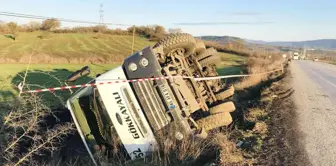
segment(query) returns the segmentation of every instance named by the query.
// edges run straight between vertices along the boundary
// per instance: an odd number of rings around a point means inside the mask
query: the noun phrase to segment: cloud
[[[193,26],[210,25],[260,25],[269,24],[273,24],[274,22],[265,21],[263,22],[187,22],[177,23],[173,23],[174,25],[178,25],[189,26],[187,25]]]
[[[256,12],[232,12],[234,13],[230,13],[229,15],[242,16],[250,16],[263,15],[262,13]]]

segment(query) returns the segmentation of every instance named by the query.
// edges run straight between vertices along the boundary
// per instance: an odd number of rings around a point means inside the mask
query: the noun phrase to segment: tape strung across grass
[[[31,93],[50,92],[60,90],[72,89],[76,88],[89,87],[100,85],[106,85],[120,83],[140,82],[147,81],[159,80],[175,78],[192,79],[196,81],[201,81],[218,79],[229,78],[233,78],[244,77],[260,75],[267,74],[279,71],[283,71],[282,67],[281,69],[274,70],[266,72],[253,74],[237,75],[216,76],[212,77],[197,77],[177,76],[169,76],[150,78],[142,78],[129,80],[121,79],[104,79],[105,82],[86,84],[76,85],[57,87],[55,87],[43,89],[31,90],[23,91],[23,87],[21,83],[17,86],[20,91],[20,95],[22,93]]]

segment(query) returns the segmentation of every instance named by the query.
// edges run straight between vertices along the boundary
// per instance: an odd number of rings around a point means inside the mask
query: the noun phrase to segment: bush
[[[283,61],[282,55],[274,53],[268,53],[254,52],[252,53],[251,53],[248,59],[247,65],[247,69],[249,74],[255,74],[255,75],[244,78],[241,82],[237,83],[237,87],[238,89],[242,89],[257,85],[258,84],[263,81],[270,79],[268,78],[274,73],[266,73],[272,71],[276,70],[281,69]],[[265,74],[259,74],[261,73],[265,73]]]
[[[93,26],[92,28],[93,32],[98,33],[103,33],[108,29],[106,25],[96,25],[98,26]]]
[[[7,32],[7,28],[8,28],[6,24],[2,23],[0,25],[0,33],[5,34]]]
[[[239,55],[242,56],[249,56],[250,54],[249,50],[241,43],[236,45],[236,43],[228,43],[228,45],[219,44],[219,43],[211,41],[204,41],[205,44],[207,48],[212,47],[214,47],[217,51],[222,52],[233,54]]]
[[[13,40],[16,40],[18,35],[17,32],[19,31],[19,27],[17,23],[11,22],[6,24],[8,25],[7,26],[9,31],[13,36]]]
[[[49,154],[58,150],[65,136],[73,132],[74,126],[69,123],[60,124],[52,127],[46,127],[46,122],[44,119],[49,116],[53,116],[51,110],[44,104],[40,98],[35,95],[28,95],[12,101],[7,101],[6,104],[0,103],[1,112],[0,115],[0,165],[25,165],[34,163],[37,165],[44,165],[41,163],[37,164],[41,159],[43,154]],[[45,159],[48,157],[46,156],[42,157]]]
[[[41,29],[41,24],[40,22],[32,21],[27,24],[23,26],[23,30],[29,32],[37,31]]]
[[[108,29],[104,32],[105,34],[118,35],[133,35],[126,30],[123,30],[119,28],[116,29],[112,30],[113,29]]]
[[[52,32],[57,33],[73,33],[74,31],[74,30],[69,28],[65,28],[63,29],[57,29],[52,31]]]

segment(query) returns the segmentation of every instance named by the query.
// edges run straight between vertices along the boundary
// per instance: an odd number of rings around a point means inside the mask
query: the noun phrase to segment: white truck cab
[[[97,85],[96,87],[86,87],[81,89],[67,101],[67,106],[71,113],[73,119],[84,143],[91,157],[93,158],[93,146],[99,144],[100,142],[98,134],[94,134],[92,129],[95,124],[89,122],[87,116],[95,114],[100,134],[107,140],[113,142],[117,140],[121,142],[132,160],[144,157],[146,153],[151,153],[157,145],[154,135],[135,96],[128,82],[123,82],[111,84],[106,84],[98,85],[101,83],[106,82],[109,80],[125,80],[127,79],[121,66],[120,66],[103,74],[94,80]],[[109,130],[111,133],[103,133]]]

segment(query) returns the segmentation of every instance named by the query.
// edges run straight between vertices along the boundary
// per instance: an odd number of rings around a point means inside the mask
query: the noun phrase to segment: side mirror
[[[66,82],[73,82],[80,78],[80,77],[89,75],[90,73],[90,68],[87,66],[86,66],[81,69],[74,72],[67,77]]]

